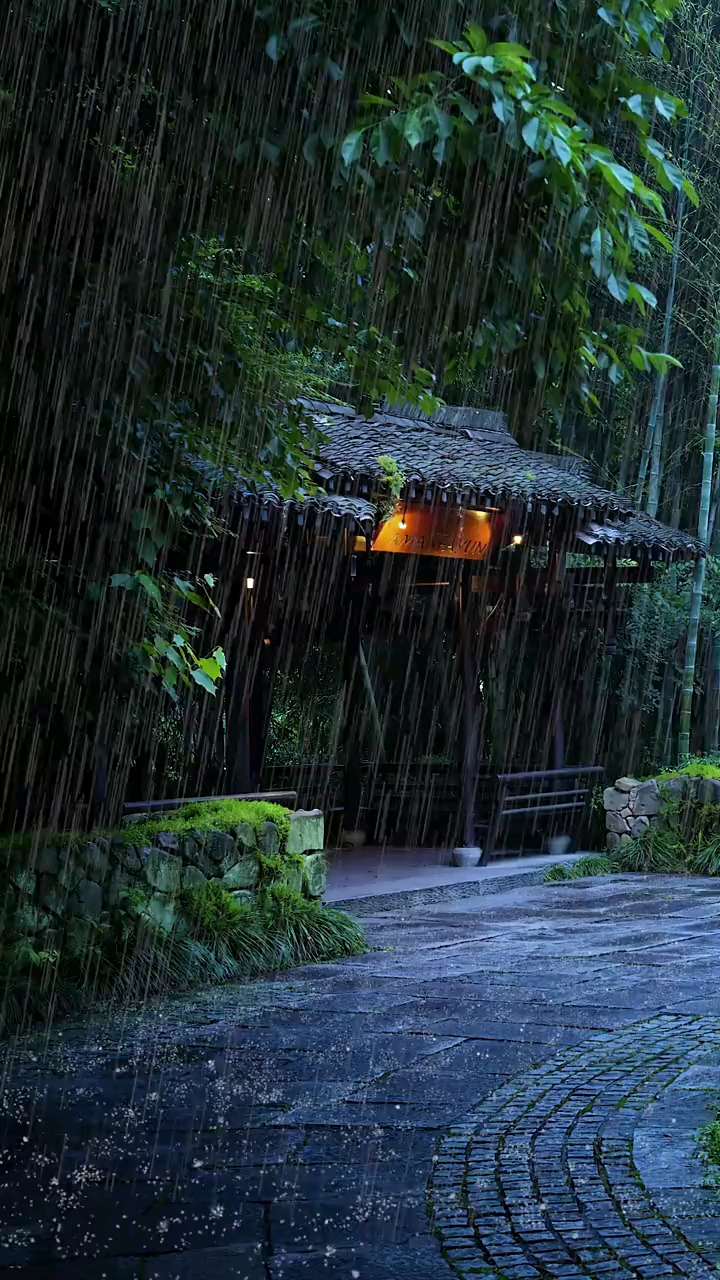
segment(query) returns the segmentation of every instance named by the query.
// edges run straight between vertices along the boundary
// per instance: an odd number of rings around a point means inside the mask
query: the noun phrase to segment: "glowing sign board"
[[[491,520],[488,512],[467,510],[456,508],[425,508],[405,510],[399,506],[395,512],[381,527],[372,545],[372,550],[403,554],[474,560],[481,560],[486,557],[491,543]]]

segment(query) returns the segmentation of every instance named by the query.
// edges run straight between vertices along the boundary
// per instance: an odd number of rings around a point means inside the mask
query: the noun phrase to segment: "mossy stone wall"
[[[67,931],[76,932],[87,922],[99,922],[113,911],[142,919],[171,933],[179,923],[178,904],[183,891],[214,881],[241,903],[251,903],[257,893],[275,883],[288,884],[309,899],[320,900],[325,890],[324,827],[322,812],[279,812],[277,820],[255,815],[255,823],[242,819],[226,829],[182,826],[177,813],[163,830],[162,819],[131,824],[119,833],[53,841],[7,843],[0,853],[0,927],[5,937],[31,937],[37,950],[57,951]]]

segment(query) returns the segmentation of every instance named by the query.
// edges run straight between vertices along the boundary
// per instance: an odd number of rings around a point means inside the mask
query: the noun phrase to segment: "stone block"
[[[241,859],[241,854],[234,843],[232,848],[223,858],[221,863],[217,866],[215,874],[222,877],[230,871]]]
[[[618,791],[613,787],[604,789],[603,798],[604,807],[606,811],[619,811],[627,806],[628,797],[626,793]]]
[[[79,882],[73,895],[68,901],[68,906],[71,914],[86,919],[94,920],[100,916],[102,909],[102,891],[99,884],[92,880],[85,878]]]
[[[628,820],[623,814],[613,810],[606,812],[606,826],[608,831],[620,834],[630,831]]]
[[[235,842],[233,836],[228,833],[219,831],[211,831],[206,833],[204,844],[204,853],[215,863],[220,863],[235,850]]]
[[[40,877],[39,897],[41,905],[47,910],[58,916],[62,916],[67,910],[68,890],[62,886],[55,876],[46,874]]]
[[[136,850],[142,866],[144,868],[153,852],[152,846],[137,846]]]
[[[24,868],[15,868],[11,875],[12,881],[21,896],[29,899],[34,898],[37,887],[37,878],[35,873]]]
[[[252,889],[257,885],[259,877],[259,863],[257,855],[248,852],[235,863],[222,878],[221,882],[224,889],[229,891],[246,890]]]
[[[85,878],[92,880],[99,884],[103,883],[109,872],[110,865],[109,852],[104,849],[96,842],[91,842],[81,848],[79,858]]]
[[[114,869],[104,889],[104,902],[107,907],[112,909],[118,907],[135,885],[135,877],[124,868],[118,865]]]
[[[11,924],[13,934],[21,937],[34,936],[39,930],[39,914],[36,906],[28,902],[24,902],[17,908],[12,919]]]
[[[179,857],[161,850],[153,850],[150,854],[145,865],[145,878],[152,888],[160,892],[168,894],[175,894],[180,890],[182,862]]]
[[[121,844],[114,848],[113,854],[119,866],[132,873],[139,873],[142,869],[143,865],[134,847],[129,844]]]
[[[67,890],[73,890],[84,876],[84,865],[78,849],[70,845],[60,850],[59,859],[58,883]]]
[[[650,825],[649,817],[642,815],[633,819],[630,825],[630,833],[633,838],[637,838],[643,835],[649,829]]]
[[[176,852],[179,848],[179,838],[177,834],[170,832],[159,832],[156,837],[156,843],[159,848],[167,852]]]
[[[183,867],[181,875],[181,883],[183,889],[196,888],[207,883],[206,877],[201,870],[196,866],[191,864]]]
[[[710,778],[700,777],[697,783],[697,798],[700,804],[707,805],[720,805],[720,780]]]
[[[656,816],[660,812],[662,805],[657,783],[654,779],[640,784],[631,801],[631,808],[634,816]]]
[[[236,903],[241,906],[251,906],[254,900],[254,895],[251,891],[245,890],[236,890],[238,891],[233,891],[231,895]]]
[[[615,781],[614,787],[618,790],[627,793],[631,791],[640,784],[639,780],[628,776],[623,776]]]
[[[232,833],[241,853],[253,850],[257,847],[257,841],[254,828],[250,823],[243,821],[232,828]]]
[[[311,811],[298,810],[289,814],[289,831],[287,845],[287,852],[293,854],[322,851],[324,847],[324,817],[321,810],[316,809]]]
[[[683,775],[673,778],[664,780],[659,783],[659,789],[668,793],[669,797],[677,801],[682,799],[685,795],[688,789],[688,777]]]
[[[618,847],[620,842],[620,837],[617,833],[610,831],[608,833],[606,841],[607,849],[611,852],[615,851]]]
[[[629,844],[633,838],[629,834],[618,835],[618,846],[623,846]]]
[[[324,853],[312,853],[305,857],[303,867],[303,891],[309,898],[321,898],[326,888],[327,866]]]
[[[35,865],[35,873],[40,876],[47,875],[57,876],[60,866],[59,861],[59,857],[57,848],[46,848],[39,851],[37,857]]]
[[[174,902],[171,896],[157,891],[150,898],[143,914],[144,918],[150,925],[167,933],[172,931],[176,922],[176,910]]]
[[[280,846],[280,838],[278,829],[275,823],[271,821],[266,821],[263,825],[259,842],[261,852],[267,855],[275,855],[279,852]]]

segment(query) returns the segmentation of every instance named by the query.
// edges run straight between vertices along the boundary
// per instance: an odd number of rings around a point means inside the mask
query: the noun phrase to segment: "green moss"
[[[189,834],[194,830],[206,832],[211,830],[228,831],[242,822],[250,823],[258,838],[266,821],[273,821],[278,828],[282,849],[286,845],[289,832],[289,810],[279,805],[263,801],[227,800],[212,801],[186,804],[164,817],[132,824],[122,829],[122,835],[134,844],[149,843],[160,831],[178,834]]]
[[[123,839],[132,844],[150,844],[159,832],[169,832],[180,835],[189,834],[194,830],[206,832],[211,830],[228,831],[242,822],[250,823],[259,839],[264,823],[271,820],[278,828],[282,850],[286,845],[289,832],[289,810],[279,805],[264,801],[212,800],[205,802],[188,803],[161,818],[149,819],[112,829],[99,829],[88,833],[22,832],[0,837],[0,850],[22,850],[36,847],[65,845],[70,843],[88,841],[98,836]]]
[[[668,769],[656,775],[658,781],[668,780],[681,776],[703,777],[720,780],[720,762],[717,758],[705,757],[697,757],[688,761],[683,765],[675,769]]]

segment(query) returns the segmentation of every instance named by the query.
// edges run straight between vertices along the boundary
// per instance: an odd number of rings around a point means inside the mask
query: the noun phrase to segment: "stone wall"
[[[663,810],[663,798],[684,802],[695,803],[700,806],[711,804],[720,806],[720,781],[708,778],[679,775],[669,779],[640,781],[630,777],[618,778],[613,786],[604,790],[604,806],[606,815],[607,847],[611,851],[641,835],[652,826],[664,825]]]
[[[183,889],[216,881],[240,903],[251,903],[261,878],[261,857],[273,858],[273,880],[287,883],[311,899],[321,899],[325,888],[324,822],[321,810],[289,812],[289,833],[283,850],[277,823],[267,820],[258,834],[246,821],[229,830],[193,831],[183,835],[158,831],[150,845],[133,841],[131,825],[123,835],[111,839],[101,836],[79,843],[10,850],[0,855],[0,927],[11,934],[36,937],[40,947],[50,950],[57,946],[65,929],[74,922],[96,921],[112,910],[125,910],[169,931],[175,926],[177,900]]]

